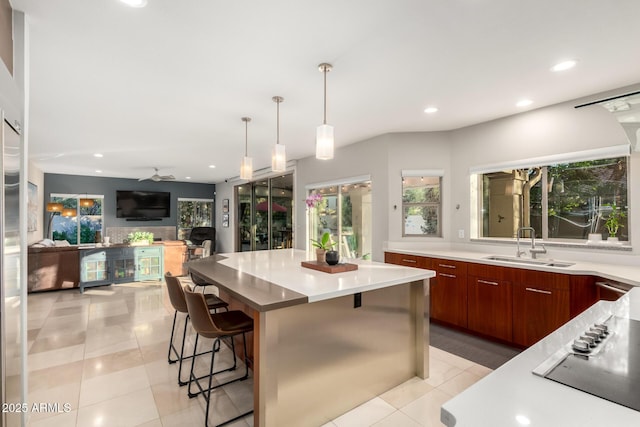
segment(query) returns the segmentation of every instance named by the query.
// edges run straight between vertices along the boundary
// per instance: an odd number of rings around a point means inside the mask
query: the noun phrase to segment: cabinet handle
[[[499,285],[498,282],[491,281],[487,281],[479,279],[476,281],[479,283],[495,286],[497,286]]]
[[[456,275],[449,274],[443,273],[437,273],[441,276],[451,278],[456,278]]]
[[[527,291],[534,292],[538,293],[551,295],[553,293],[550,291],[543,290],[532,288],[527,287],[526,290]]]
[[[455,269],[457,267],[454,265],[443,264],[439,264],[438,263],[439,267]]]
[[[417,263],[417,261],[416,260],[406,259],[402,259],[402,262],[413,263]]]

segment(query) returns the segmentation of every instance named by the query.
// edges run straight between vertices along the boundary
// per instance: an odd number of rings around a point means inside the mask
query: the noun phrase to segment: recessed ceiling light
[[[102,173],[102,170],[95,170],[96,173]]]
[[[214,165],[210,165],[207,167],[214,169],[212,168],[216,168],[216,166]]]
[[[95,152],[94,157],[98,158],[102,158],[103,156],[104,155],[100,153],[96,153]]]
[[[192,177],[189,176],[185,177],[185,179],[190,180],[191,178]]]
[[[558,63],[554,65],[551,69],[551,71],[556,72],[564,71],[572,68],[577,64],[577,60],[567,60]]]
[[[523,99],[519,101],[516,104],[517,107],[526,107],[532,104],[533,102],[532,100],[528,99]]]
[[[424,112],[428,114],[434,113],[438,111],[438,108],[432,106],[430,107],[425,108]]]
[[[141,8],[146,6],[147,4],[147,0],[119,0],[123,3],[131,7],[137,8]]]

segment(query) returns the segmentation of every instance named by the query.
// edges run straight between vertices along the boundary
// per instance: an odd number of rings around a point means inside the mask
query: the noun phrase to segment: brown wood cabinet
[[[164,246],[164,273],[170,272],[175,276],[180,276],[188,274],[187,270],[184,266],[187,260],[187,246],[183,240],[166,240],[154,244],[160,244]]]
[[[479,334],[526,347],[532,345],[601,299],[616,300],[631,286],[588,275],[572,275],[559,272],[546,272],[514,267],[507,267],[386,252],[385,262],[427,268],[437,271],[436,277],[430,280],[430,316],[432,320],[463,328]],[[597,286],[599,280],[608,286]]]
[[[468,291],[468,329],[478,333],[508,342],[512,342],[513,309],[512,285],[510,279],[509,269],[501,267],[478,264],[469,264],[468,269],[467,287]]]
[[[80,279],[79,268],[79,252],[77,247],[49,247],[45,248],[28,248],[28,292],[32,292],[73,288],[78,287]]]
[[[516,273],[517,277],[513,285],[513,342],[519,345],[526,346],[532,345],[570,320],[570,296],[569,275],[520,269],[519,269]]]
[[[430,280],[430,317],[435,320],[454,325],[460,327],[467,328],[467,264],[464,262],[433,258],[431,262],[432,269],[436,271],[436,277]]]

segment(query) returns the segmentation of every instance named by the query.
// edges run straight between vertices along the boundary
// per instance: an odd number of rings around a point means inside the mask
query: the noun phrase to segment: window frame
[[[193,221],[192,221],[191,227],[182,227],[181,210],[181,202],[209,203],[211,203],[211,210],[210,223],[207,225],[201,225],[204,226],[215,227],[215,199],[203,198],[184,198],[178,197],[176,205],[177,220],[176,229],[177,237],[179,240],[182,236],[184,240],[188,239],[190,232],[194,227],[199,225],[193,225]]]
[[[353,186],[367,186],[369,195],[372,195],[372,180],[370,175],[363,175],[332,181],[309,184],[305,186],[305,190],[307,198],[313,193],[322,195],[324,204],[328,196],[336,197],[335,204],[335,223],[337,232],[331,234],[335,239],[335,249],[339,252],[341,257],[370,259],[373,250],[372,245],[372,239],[373,225],[371,204],[364,204],[360,206],[364,212],[365,208],[369,210],[366,216],[369,220],[366,230],[360,230],[360,243],[355,243],[355,249],[351,249],[348,236],[354,236],[358,234],[353,229],[353,224],[351,227],[345,225],[343,208],[345,204],[346,187]],[[307,207],[306,220],[307,224],[307,251],[312,250],[311,239],[319,239],[322,234],[316,233],[320,220],[320,216],[315,207],[311,208]],[[349,199],[349,205],[353,201]],[[351,232],[346,231],[350,228]]]
[[[95,242],[95,231],[99,231],[102,237],[104,235],[104,195],[94,194],[78,194],[56,193],[50,193],[49,198],[49,202],[57,202],[64,203],[69,200],[75,200],[75,206],[76,214],[71,218],[75,218],[76,226],[76,245],[84,245],[94,243],[102,243],[100,242]],[[81,242],[82,234],[82,221],[78,219],[87,216],[92,216],[90,215],[82,215],[81,212],[80,199],[85,199],[85,198],[97,200],[100,200],[101,209],[100,218],[100,229],[94,231],[94,242]],[[52,221],[51,226],[51,230],[50,232],[53,240],[56,221]]]
[[[550,198],[549,191],[554,182],[550,182],[550,169],[559,165],[569,165],[581,162],[613,160],[622,158],[625,162],[626,172],[626,204],[623,208],[627,218],[631,217],[631,167],[629,146],[615,146],[562,155],[556,155],[515,162],[507,162],[499,165],[474,167],[470,168],[471,206],[478,211],[471,213],[471,232],[472,240],[493,241],[499,240],[510,241],[517,239],[514,237],[500,237],[484,236],[485,222],[485,209],[490,208],[484,205],[485,201],[483,183],[485,175],[508,170],[539,168],[542,172],[541,185],[541,212],[547,213],[540,218],[540,230],[536,230],[536,238],[552,244],[583,246],[593,243],[588,238],[558,237],[550,237],[549,223],[554,216],[549,214]],[[622,242],[621,249],[629,249],[631,245],[631,233],[627,233],[628,240]],[[600,206],[599,212],[607,211]],[[607,216],[599,218],[604,222]]]
[[[431,169],[427,170],[403,170],[401,176],[401,222],[402,237],[413,238],[443,238],[443,218],[442,214],[443,210],[443,190],[444,170],[437,169]],[[412,207],[436,207],[437,223],[437,232],[429,234],[414,234],[406,232],[406,220],[405,215],[406,209]],[[404,201],[405,183],[405,178],[438,179],[439,202],[425,202],[407,203]]]

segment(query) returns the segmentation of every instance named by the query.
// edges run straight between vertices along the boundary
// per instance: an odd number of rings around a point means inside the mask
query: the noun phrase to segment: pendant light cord
[[[326,117],[327,107],[327,86],[326,82],[327,74],[327,67],[325,66],[323,67],[324,85],[324,117],[323,124],[326,125],[327,123]]]
[[[251,119],[250,117],[244,117],[241,119],[244,123],[245,121],[245,157],[248,157],[248,122],[252,120]]]
[[[277,137],[276,144],[279,144],[279,108],[280,100],[278,100],[276,101],[277,107]]]

